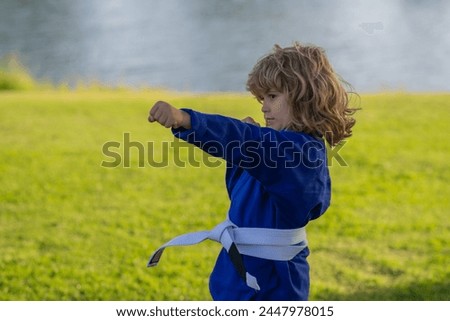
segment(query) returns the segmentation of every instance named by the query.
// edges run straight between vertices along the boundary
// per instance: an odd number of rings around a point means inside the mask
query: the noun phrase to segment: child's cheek
[[[275,101],[273,106],[276,111],[280,110],[281,108],[281,102],[282,101],[279,100]]]

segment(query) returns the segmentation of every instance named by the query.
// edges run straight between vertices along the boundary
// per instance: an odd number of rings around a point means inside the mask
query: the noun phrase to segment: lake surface
[[[384,90],[433,91],[450,91],[450,1],[397,1],[379,0],[364,1],[238,0],[163,0],[39,0],[0,0],[0,57],[15,52],[35,77],[58,83],[97,80],[108,85],[151,86],[199,92],[216,91],[244,91],[247,75],[258,58],[270,51],[275,43],[286,46],[295,41],[319,45],[325,49],[336,71],[360,92],[375,92]]]

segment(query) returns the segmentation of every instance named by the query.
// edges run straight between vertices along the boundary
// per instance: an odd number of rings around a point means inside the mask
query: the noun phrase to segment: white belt
[[[228,253],[239,274],[246,282],[248,286],[256,290],[260,289],[256,279],[246,271],[240,254],[266,259],[284,261],[290,260],[303,250],[307,245],[306,232],[304,227],[296,229],[243,228],[238,227],[228,219],[209,231],[203,231],[185,234],[176,237],[165,244],[155,251],[150,258],[147,266],[150,267],[157,265],[165,248],[172,246],[194,245],[208,239],[221,243]]]

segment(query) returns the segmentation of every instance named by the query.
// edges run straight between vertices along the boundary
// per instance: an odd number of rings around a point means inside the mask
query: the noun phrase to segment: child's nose
[[[265,102],[263,102],[261,109],[262,112],[265,113],[270,111],[268,104]]]

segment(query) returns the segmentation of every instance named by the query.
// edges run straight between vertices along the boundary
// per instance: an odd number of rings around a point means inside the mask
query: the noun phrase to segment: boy
[[[308,222],[321,216],[329,206],[331,189],[324,140],[333,146],[352,134],[351,129],[356,121],[351,116],[356,110],[348,107],[348,96],[321,48],[294,43],[292,47],[282,48],[276,44],[273,52],[259,60],[249,75],[247,88],[261,104],[266,126],[262,128],[249,117],[242,121],[218,115],[208,115],[188,109],[178,109],[165,102],[157,102],[150,111],[148,120],[172,129],[175,136],[195,145],[214,156],[221,157],[227,161],[226,185],[230,199],[230,206],[227,220],[209,232],[202,232],[180,237],[166,244],[151,257],[149,265],[156,265],[165,247],[173,245],[192,244],[207,238],[220,242],[224,247],[220,253],[210,278],[210,292],[214,300],[307,300],[309,293],[309,266],[306,259],[309,254],[305,231]],[[231,145],[239,148],[226,148]]]

